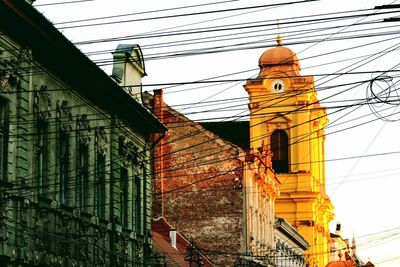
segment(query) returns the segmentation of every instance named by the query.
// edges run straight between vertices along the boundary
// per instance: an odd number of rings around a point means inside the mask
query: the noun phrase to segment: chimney
[[[176,236],[176,230],[175,228],[171,228],[169,232],[170,240],[172,248],[173,246],[176,250],[177,246],[176,248],[177,243]]]
[[[156,89],[155,91],[154,89],[153,107],[153,112],[156,117],[163,123],[164,123],[164,112],[165,106],[164,108],[163,94],[163,90],[161,89]]]
[[[340,236],[341,237],[342,237],[342,233],[341,224],[342,223],[338,222],[337,221],[335,234]]]
[[[153,150],[153,162],[154,166],[153,170],[154,184],[154,195],[152,208],[154,217],[165,217],[165,205],[164,182],[164,173],[163,171],[165,167],[164,164],[164,150],[166,145],[164,139],[161,134],[154,134],[153,136],[154,140],[159,140],[156,144]],[[153,114],[164,124],[164,111],[163,90],[154,90],[153,103]],[[162,138],[160,141],[158,138]]]

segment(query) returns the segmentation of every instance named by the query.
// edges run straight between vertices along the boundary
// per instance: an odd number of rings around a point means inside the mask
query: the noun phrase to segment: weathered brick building
[[[271,168],[267,147],[260,147],[254,151],[248,147],[248,122],[244,124],[244,130],[247,134],[242,140],[241,147],[220,137],[200,124],[192,121],[163,102],[162,91],[156,91],[153,100],[154,113],[169,129],[167,134],[154,149],[154,165],[155,191],[153,203],[153,217],[165,217],[166,220],[187,238],[192,238],[196,243],[201,251],[207,255],[216,266],[231,266],[256,259],[267,264],[273,257],[274,245],[273,240],[274,208],[274,200],[277,193],[277,181]]]

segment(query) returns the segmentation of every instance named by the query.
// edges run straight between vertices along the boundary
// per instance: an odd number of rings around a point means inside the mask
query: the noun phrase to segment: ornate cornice
[[[72,129],[72,117],[71,108],[69,105],[68,101],[64,100],[61,102],[62,101],[58,100],[56,105],[57,119],[57,120],[59,124],[60,130],[66,133],[70,132]]]

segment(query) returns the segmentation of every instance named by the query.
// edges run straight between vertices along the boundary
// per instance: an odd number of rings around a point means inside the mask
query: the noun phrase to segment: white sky
[[[299,22],[299,16],[367,9],[397,1],[387,0],[330,0],[271,8],[265,8],[187,17],[141,21],[92,27],[81,27],[61,30],[73,42],[147,33],[162,30],[178,30],[221,25],[242,24],[255,21],[280,20],[283,43],[296,52],[300,60],[303,75],[315,75],[316,85],[320,87],[319,98],[324,106],[336,106],[349,103],[349,99],[366,99],[368,83],[360,83],[355,86],[335,86],[328,89],[328,85],[338,85],[371,79],[381,73],[371,75],[370,71],[398,70],[399,54],[397,50],[389,52],[389,47],[398,45],[400,36],[400,22],[370,24],[369,31],[361,31],[362,27],[353,24],[373,21],[400,15],[396,13],[379,16],[359,17],[334,23],[293,25],[283,23],[289,18]],[[331,124],[326,131],[326,173],[329,195],[335,206],[336,217],[332,224],[332,232],[336,221],[341,221],[345,237],[351,238],[354,234],[358,241],[358,252],[365,262],[369,259],[378,266],[400,266],[400,213],[397,205],[400,201],[400,153],[358,158],[362,156],[400,151],[400,141],[398,137],[400,121],[386,122],[373,115],[370,108],[365,105],[355,110],[351,108],[338,113],[335,109],[328,109]],[[234,75],[217,79],[244,79],[257,75],[258,58],[267,47],[275,45],[276,27],[272,26],[248,30],[258,30],[258,37],[209,43],[195,44],[179,47],[165,47],[152,50],[148,45],[163,44],[174,40],[203,38],[208,35],[201,34],[163,38],[144,38],[79,46],[85,52],[114,49],[118,43],[137,43],[142,47],[145,57],[150,58],[156,53],[238,43],[250,45],[252,41],[260,41],[258,49],[158,60],[149,60],[145,62],[148,76],[143,79],[143,85],[194,81],[235,72],[244,72]],[[53,23],[82,19],[217,2],[204,0],[189,1],[157,1],[153,0],[123,1],[97,0],[66,5],[38,6],[39,10]],[[165,88],[166,102],[172,106],[189,103],[247,96],[242,86],[243,82],[238,82],[192,90],[193,85]],[[178,14],[203,10],[213,10],[294,1],[290,0],[240,0],[227,3],[161,13],[153,13],[121,18],[116,20]],[[243,101],[240,110],[189,116],[194,119],[229,116],[241,113],[247,104]],[[383,117],[398,113],[396,102],[392,105],[384,104],[377,107]],[[328,41],[323,39],[373,33],[385,34],[375,37]],[[325,75],[350,71],[368,73],[336,76]],[[112,58],[109,53],[91,57],[95,60]],[[36,0],[35,5],[57,2],[61,0]],[[382,81],[373,85],[373,89],[386,88]],[[390,89],[395,90],[398,77],[393,77]],[[104,71],[110,73],[110,66],[103,66]],[[295,44],[304,40],[311,40],[311,43]],[[360,13],[342,13],[342,17]],[[217,106],[207,106],[201,110],[208,110]],[[228,32],[217,32],[210,35],[221,35]],[[398,120],[400,116],[392,115],[392,120]],[[341,26],[328,31],[326,27]],[[295,35],[304,29],[309,32]],[[391,97],[398,99],[394,90]],[[161,87],[144,87],[150,90]],[[356,63],[363,59],[372,61]],[[386,75],[398,76],[395,72]],[[191,26],[175,28],[187,24]],[[324,28],[312,32],[317,27]],[[386,34],[390,31],[395,31],[390,35]],[[337,160],[349,157],[353,159]]]

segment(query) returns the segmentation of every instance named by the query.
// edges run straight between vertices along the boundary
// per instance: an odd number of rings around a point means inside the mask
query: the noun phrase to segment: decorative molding
[[[127,256],[128,256],[129,244],[129,235],[122,235],[121,240],[121,249],[122,255]]]
[[[292,82],[295,84],[302,84],[309,83],[309,80],[308,82],[306,78],[308,77],[292,77]]]
[[[12,87],[12,84],[15,82],[14,77],[10,72],[4,70],[0,70],[0,92],[6,92],[10,91],[10,87]]]
[[[37,85],[34,85],[34,100],[33,109],[37,119],[43,122],[47,121],[51,116],[50,109],[51,111],[51,103],[50,94],[46,91],[47,87],[47,86],[42,85],[39,90]]]
[[[106,156],[108,149],[108,141],[107,134],[104,127],[102,126],[101,126],[97,128],[95,134],[95,145],[98,153],[104,157]]]
[[[268,124],[280,124],[289,125],[293,122],[292,121],[290,118],[279,112],[276,112],[270,120],[269,118]]]
[[[138,157],[139,155],[138,151],[138,147],[134,145],[133,141],[127,140],[124,136],[120,136],[119,139],[119,155],[124,162],[125,165],[129,165],[129,163],[138,164]]]
[[[2,67],[5,69],[0,69],[0,92],[5,92],[9,91],[11,87],[15,87],[19,82],[18,78],[24,76],[21,72],[21,65],[24,61],[27,62],[31,61],[32,57],[31,49],[25,47],[20,49],[16,50],[16,53],[10,54],[12,53],[4,53],[4,51],[0,51],[0,68]]]
[[[77,117],[77,124],[76,128],[78,135],[79,139],[79,143],[82,145],[89,145],[91,139],[90,135],[91,133],[91,129],[90,124],[88,118],[86,114],[83,114]]]
[[[2,208],[0,211],[0,241],[8,241],[9,237],[9,234],[7,229],[7,225],[8,221],[7,212],[6,208]]]
[[[72,129],[72,117],[71,108],[69,105],[68,101],[64,100],[62,102],[58,99],[56,108],[57,114],[57,120],[59,124],[60,130],[66,133],[70,132]]]
[[[260,107],[260,103],[258,102],[255,102],[248,104],[249,109],[251,110],[258,109]]]

